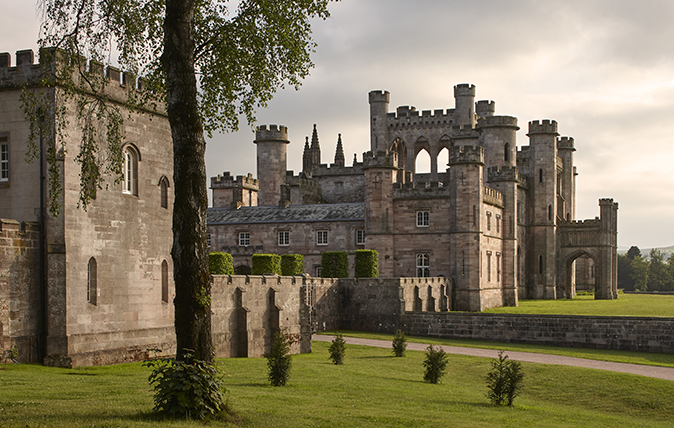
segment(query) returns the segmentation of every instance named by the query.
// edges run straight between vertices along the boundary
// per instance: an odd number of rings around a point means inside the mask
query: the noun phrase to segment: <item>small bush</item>
[[[524,375],[521,368],[521,363],[515,361],[509,360],[507,355],[504,355],[503,351],[499,351],[499,355],[497,360],[492,361],[492,370],[486,375],[486,382],[488,390],[487,396],[492,404],[513,406],[514,399],[520,392],[523,387],[523,379]]]
[[[355,250],[355,260],[354,264],[355,272],[355,277],[360,278],[375,278],[379,276],[378,265],[378,252],[375,250]]]
[[[234,268],[234,273],[237,275],[250,275],[252,274],[252,270],[250,266],[246,265],[240,265]]]
[[[347,278],[349,269],[347,252],[341,251],[334,251],[332,252],[325,252],[321,254],[321,278]]]
[[[213,275],[230,275],[234,274],[233,263],[233,258],[230,254],[222,252],[213,252],[209,254],[209,273]]]
[[[448,357],[444,350],[440,348],[435,349],[432,344],[426,348],[426,359],[423,364],[425,369],[424,380],[433,384],[439,383],[441,378],[445,375],[446,366]]]
[[[173,417],[181,417],[201,419],[218,414],[226,410],[224,398],[226,390],[223,385],[223,380],[215,366],[200,360],[192,359],[192,353],[187,352],[185,361],[173,359],[163,359],[146,362],[144,366],[154,368],[148,379],[154,390],[154,412],[161,412]]]
[[[285,254],[281,256],[281,270],[283,276],[289,276],[298,275],[304,273],[304,259],[302,255],[298,254]]]
[[[276,331],[273,342],[271,351],[263,356],[267,359],[268,371],[269,369],[268,378],[272,386],[285,386],[290,376],[291,363],[290,347],[286,335],[280,331]]]
[[[253,254],[252,259],[252,275],[275,274],[281,275],[281,256],[274,254]]]
[[[329,359],[331,359],[335,365],[342,365],[345,355],[345,351],[346,347],[345,346],[346,342],[343,338],[342,334],[337,334],[333,340],[331,345],[329,348]]]
[[[398,329],[396,333],[392,342],[392,347],[394,356],[399,357],[404,357],[407,345],[406,340],[405,334],[402,330]]]

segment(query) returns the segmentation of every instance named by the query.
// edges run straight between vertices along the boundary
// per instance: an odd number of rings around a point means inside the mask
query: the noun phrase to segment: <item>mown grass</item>
[[[589,359],[603,361],[667,367],[674,367],[674,354],[637,352],[600,349],[570,348],[531,344],[524,344],[488,341],[453,339],[419,336],[406,336],[407,342],[486,349],[539,353]],[[366,332],[345,330],[320,332],[316,334],[332,335],[341,332],[344,336],[368,339],[383,340],[392,342],[394,334]]]
[[[293,370],[287,387],[274,388],[267,384],[265,359],[222,359],[222,366],[229,374],[227,386],[231,392],[230,404],[242,419],[241,427],[439,427],[454,426],[477,427],[667,427],[674,416],[674,382],[624,374],[569,367],[524,363],[525,389],[512,408],[491,406],[485,397],[484,377],[490,366],[490,359],[451,355],[448,374],[439,386],[422,382],[424,352],[408,351],[406,358],[393,358],[391,350],[348,345],[344,366],[335,366],[328,360],[327,343],[314,342],[314,353],[293,356]],[[138,364],[66,370],[26,365],[0,365],[0,424],[4,427],[165,427],[227,426],[225,422],[170,421],[158,419],[149,413],[153,401],[146,380],[150,370]]]
[[[612,316],[668,317],[674,317],[674,295],[653,295],[619,294],[619,298],[614,300],[595,300],[593,295],[586,295],[578,296],[573,299],[541,300],[519,300],[519,307],[504,307],[485,310],[489,313],[534,314],[577,315]]]

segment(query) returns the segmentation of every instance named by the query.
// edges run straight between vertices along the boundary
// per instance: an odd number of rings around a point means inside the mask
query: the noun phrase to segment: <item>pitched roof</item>
[[[285,208],[271,206],[259,207],[242,207],[238,209],[222,208],[208,208],[207,219],[209,225],[236,224],[267,223],[310,222],[335,221],[353,221],[364,220],[365,214],[363,203],[344,203],[342,204],[291,205]]]

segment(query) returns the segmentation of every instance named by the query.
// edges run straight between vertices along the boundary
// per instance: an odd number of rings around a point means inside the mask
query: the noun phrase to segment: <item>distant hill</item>
[[[656,249],[660,250],[661,252],[665,254],[665,259],[668,259],[674,252],[674,245],[666,247],[657,247]],[[641,252],[643,258],[648,259],[651,248],[639,248]],[[618,254],[626,254],[630,247],[618,247]]]

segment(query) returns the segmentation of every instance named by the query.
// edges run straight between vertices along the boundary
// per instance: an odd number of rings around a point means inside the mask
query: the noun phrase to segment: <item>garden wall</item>
[[[405,334],[456,339],[467,339],[571,347],[593,348],[648,352],[674,353],[674,318],[640,317],[565,316],[559,315],[485,314],[453,313],[407,312],[404,327]]]

